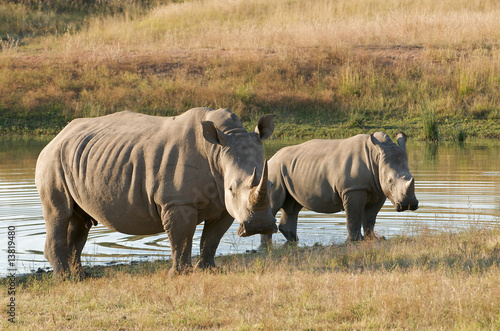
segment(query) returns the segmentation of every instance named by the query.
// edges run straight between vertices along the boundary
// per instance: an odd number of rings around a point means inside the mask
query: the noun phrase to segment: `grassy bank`
[[[91,269],[97,278],[76,282],[53,283],[49,277],[20,279],[16,295],[18,320],[15,326],[19,329],[41,328],[46,329],[228,329],[232,330],[279,329],[442,329],[451,330],[500,329],[500,231],[473,228],[460,233],[436,232],[421,228],[411,236],[402,235],[383,241],[364,242],[356,245],[343,245],[287,248],[279,247],[266,252],[220,257],[216,260],[221,272],[203,272],[199,271],[170,278],[168,274],[169,262],[160,262],[131,266]],[[2,328],[9,325],[5,318],[1,319]]]
[[[240,0],[224,2],[210,0],[185,2],[142,0],[114,1],[81,0],[70,6],[64,1],[45,2],[26,0],[12,4],[0,0],[0,15],[7,23],[0,28],[1,43],[0,62],[0,133],[53,134],[75,117],[98,116],[126,109],[157,115],[175,115],[195,106],[224,107],[234,110],[248,125],[264,113],[278,113],[277,137],[339,137],[382,129],[389,131],[404,130],[417,139],[459,139],[466,136],[500,138],[500,3],[496,1],[407,1],[403,0],[288,1]]]

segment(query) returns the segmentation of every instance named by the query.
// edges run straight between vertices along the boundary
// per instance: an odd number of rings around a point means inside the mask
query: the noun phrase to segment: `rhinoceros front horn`
[[[267,185],[268,183],[268,173],[267,160],[265,160],[262,175],[260,181],[256,187],[252,191],[250,197],[250,202],[252,206],[259,207],[267,207],[268,197]],[[255,174],[255,170],[251,180],[253,181]]]

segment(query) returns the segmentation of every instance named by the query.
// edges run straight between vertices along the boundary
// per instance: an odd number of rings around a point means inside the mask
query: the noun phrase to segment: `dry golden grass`
[[[424,228],[419,235],[395,237],[387,241],[369,242],[349,246],[341,245],[306,248],[277,248],[268,252],[219,257],[218,262],[222,272],[195,272],[170,278],[168,274],[169,263],[161,262],[150,264],[100,270],[101,277],[77,282],[54,283],[48,278],[23,280],[16,296],[19,329],[123,329],[130,330],[175,329],[281,330],[298,329],[423,329],[442,330],[498,329],[500,325],[500,233],[498,229],[491,230],[471,229],[457,234],[447,233],[434,233]],[[3,318],[2,327],[9,326]]]
[[[145,16],[133,19],[128,16],[94,19],[87,30],[80,33],[66,35],[61,43],[54,43],[62,46],[65,52],[94,51],[104,57],[131,51],[161,53],[177,49],[256,50],[274,51],[283,56],[290,56],[309,48],[329,49],[374,46],[378,47],[417,46],[432,48],[468,49],[497,47],[500,39],[500,4],[496,1],[440,1],[424,0],[414,1],[400,0],[382,1],[378,0],[296,1],[235,0],[231,1],[205,0],[170,4],[157,7]]]
[[[434,112],[441,127],[440,138],[455,139],[459,130],[473,137],[499,137],[500,99],[500,2],[492,0],[479,1],[383,0],[295,1],[235,0],[229,1],[201,0],[169,3],[165,1],[151,9],[141,8],[142,0],[131,0],[110,15],[90,14],[79,20],[80,28],[60,28],[59,32],[26,37],[19,43],[12,39],[4,40],[0,58],[0,109],[4,114],[0,127],[2,131],[29,131],[55,133],[72,117],[97,116],[125,109],[158,115],[174,115],[196,106],[232,108],[246,123],[268,112],[278,113],[279,121],[277,135],[321,136],[336,137],[397,126],[416,137],[425,138],[421,123],[426,111]],[[317,128],[312,130],[288,129],[297,123]],[[56,20],[58,15],[47,15],[44,20]]]
[[[195,106],[229,107],[247,121],[269,111],[280,114],[276,135],[336,136],[391,126],[418,134],[420,120],[426,111],[436,112],[441,127],[449,125],[450,135],[460,124],[473,136],[499,137],[500,108],[500,2],[493,0],[349,0],[327,1],[202,0],[160,5],[152,10],[138,10],[141,1],[131,1],[122,14],[85,16],[70,28],[56,24],[37,35],[30,26],[20,26],[30,12],[26,8],[0,2],[0,19],[14,18],[11,27],[27,35],[19,42],[11,38],[2,41],[0,56],[0,131],[55,132],[73,117],[102,115],[127,108],[155,115],[173,115]],[[472,230],[459,234],[430,234],[355,245],[273,250],[263,253],[218,258],[222,273],[197,272],[169,279],[168,263],[107,270],[100,278],[54,284],[49,278],[23,280],[16,295],[18,323],[12,326],[2,317],[0,328],[35,329],[287,329],[500,329],[500,231]],[[57,19],[61,16],[36,10],[34,25]]]

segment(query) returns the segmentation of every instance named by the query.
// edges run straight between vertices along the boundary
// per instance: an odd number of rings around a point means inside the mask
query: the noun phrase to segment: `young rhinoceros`
[[[274,115],[262,116],[254,132],[246,132],[237,116],[226,109],[194,108],[177,117],[159,117],[127,112],[122,112],[96,118],[76,119],[66,126],[41,152],[37,162],[35,180],[41,200],[47,233],[44,254],[53,267],[56,275],[66,274],[74,266],[81,275],[80,257],[91,225],[99,222],[111,229],[127,234],[146,235],[165,231],[169,238],[173,261],[172,272],[177,272],[190,267],[192,242],[197,224],[204,222],[199,267],[213,266],[215,253],[221,238],[236,218],[240,225],[237,235],[270,234],[277,230],[269,203],[267,167],[264,161],[262,141],[272,135]]]
[[[376,217],[387,198],[392,202],[398,212],[406,210],[417,210],[418,201],[415,195],[415,182],[409,170],[405,144],[407,139],[404,133],[397,133],[397,145],[393,143],[388,135],[382,132],[377,132],[371,135],[358,135],[347,139],[337,140],[312,140],[298,145],[286,147],[278,151],[269,161],[269,178],[273,183],[271,195],[271,206],[274,216],[282,208],[282,214],[279,225],[279,229],[289,242],[297,241],[297,219],[300,210],[304,207],[319,213],[334,213],[345,210],[347,220],[348,240],[353,241],[363,239],[360,228],[363,227],[365,237],[373,237]],[[271,235],[262,235],[262,244],[266,245],[271,240]]]

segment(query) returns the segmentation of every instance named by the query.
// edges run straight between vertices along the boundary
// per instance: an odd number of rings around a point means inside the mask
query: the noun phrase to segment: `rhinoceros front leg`
[[[344,194],[343,201],[344,209],[346,213],[347,227],[348,233],[348,237],[347,241],[357,241],[363,239],[361,232],[361,227],[363,223],[364,211],[365,206],[367,201],[367,192],[362,190],[355,190]]]
[[[205,221],[200,246],[200,259],[196,265],[198,268],[202,268],[215,267],[214,259],[216,251],[221,239],[230,227],[234,220],[234,218],[226,211],[224,211],[219,219],[212,221]]]
[[[295,199],[290,196],[288,196],[285,201],[282,208],[282,213],[279,224],[279,230],[286,238],[288,243],[294,243],[298,241],[297,230],[298,215],[302,207]]]
[[[366,206],[365,208],[363,220],[363,228],[365,239],[377,239],[377,238],[374,232],[374,228],[376,220],[376,218],[386,199],[386,197],[382,195],[382,196],[376,203]]]
[[[277,213],[283,206],[289,195],[283,185],[275,182],[273,188],[271,192],[271,206],[273,217],[275,217]],[[272,244],[272,234],[261,234],[261,243],[259,247],[260,250],[264,250],[269,248]]]
[[[261,242],[259,248],[259,250],[265,250],[271,247],[272,243],[272,234],[262,234],[260,235],[261,239]]]
[[[169,274],[177,274],[189,270],[191,267],[192,240],[195,232],[198,218],[198,212],[194,207],[190,206],[181,205],[179,206],[172,206],[162,213],[162,220],[164,229],[169,238],[172,256],[172,267]]]

